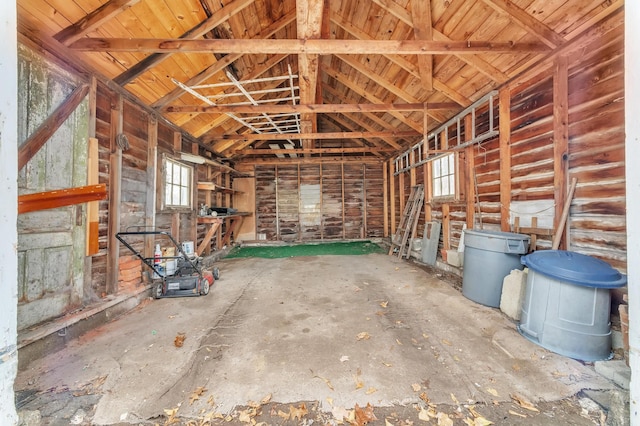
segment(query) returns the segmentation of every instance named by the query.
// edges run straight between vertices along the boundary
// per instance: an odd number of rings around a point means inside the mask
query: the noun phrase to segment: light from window
[[[182,164],[165,158],[165,207],[191,207],[192,169],[188,166]]]
[[[451,153],[432,161],[432,169],[433,197],[440,197],[455,196],[455,173],[456,169],[455,164],[455,158],[453,153]]]

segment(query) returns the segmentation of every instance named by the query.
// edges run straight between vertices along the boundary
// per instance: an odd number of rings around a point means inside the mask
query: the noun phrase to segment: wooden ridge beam
[[[209,141],[226,140],[243,140],[247,141],[256,140],[269,140],[314,139],[318,140],[333,139],[357,139],[378,138],[393,137],[397,138],[416,137],[422,136],[421,133],[413,131],[378,131],[376,132],[337,132],[315,133],[287,133],[283,134],[279,133],[269,134],[264,133],[260,134],[236,134],[218,135],[208,138]]]
[[[194,41],[200,41],[194,39],[202,36],[210,31],[244,9],[246,7],[253,3],[254,0],[235,0],[214,13],[204,21],[185,33],[177,40],[183,42],[187,40]],[[151,68],[156,66],[163,61],[168,58],[168,51],[159,50],[160,53],[152,54],[128,69],[112,80],[120,85],[126,85]],[[82,39],[76,42],[81,42]]]
[[[541,53],[549,51],[549,47],[542,43],[494,42],[490,41],[434,41],[412,40],[355,40],[319,39],[309,40],[287,39],[200,39],[194,40],[165,38],[159,39],[137,38],[82,38],[68,46],[73,50],[95,52],[138,52],[161,53],[233,53],[256,54],[318,54],[322,55],[341,54],[390,54],[413,55],[468,54],[494,54],[499,53],[518,54]]]
[[[56,34],[54,38],[61,43],[67,45],[76,41],[99,27],[105,22],[138,3],[141,0],[110,0],[73,24],[65,28]]]
[[[90,87],[88,84],[80,84],[66,99],[27,139],[19,148],[18,157],[18,170],[22,169],[27,163],[44,145],[73,112],[88,94]]]
[[[107,197],[106,184],[99,184],[66,189],[55,190],[29,194],[19,195],[18,200],[18,213],[20,214],[35,211],[62,207],[92,201],[102,200]]]
[[[191,105],[169,106],[163,108],[163,112],[174,113],[217,113],[224,114],[228,113],[239,114],[253,114],[266,113],[271,114],[292,113],[327,113],[360,112],[417,111],[422,111],[426,108],[429,110],[447,110],[456,109],[459,107],[457,103],[449,102],[428,102],[426,103],[392,103],[376,104],[372,103],[368,104],[300,104],[294,105],[286,104],[238,105],[227,105],[221,104],[213,106],[203,105]]]

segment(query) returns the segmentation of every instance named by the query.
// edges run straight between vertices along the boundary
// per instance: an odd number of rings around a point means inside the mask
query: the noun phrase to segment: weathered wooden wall
[[[63,314],[80,306],[88,295],[84,285],[84,225],[86,212],[82,204],[20,214],[17,221],[18,234],[18,328],[23,329]],[[85,100],[46,143],[19,172],[18,185],[20,195],[86,185],[87,173],[87,138],[88,106]],[[21,95],[18,99],[18,140],[21,145],[69,95],[81,81],[21,44],[18,49],[18,91]]]
[[[384,233],[383,180],[382,164],[370,164],[332,163],[330,164],[260,165],[255,167],[256,187],[256,233],[259,239],[271,241],[306,241],[326,239],[357,239],[381,237]]]
[[[624,143],[623,28],[620,16],[615,15],[605,27],[611,29],[578,50],[565,52],[568,59],[568,132],[569,136],[567,182],[575,176],[578,180],[577,189],[570,208],[568,249],[601,258],[622,271],[626,270],[625,175]],[[504,220],[513,227],[515,216],[527,218],[521,226],[530,226],[530,216],[537,216],[539,228],[553,228],[554,206],[554,162],[561,161],[554,157],[554,82],[553,60],[547,64],[510,83],[510,132],[509,155],[510,199],[507,207],[501,198],[501,188],[505,183],[501,178],[501,162],[500,141],[497,137],[474,146],[472,152],[474,168],[466,168],[468,151],[458,151],[461,177],[460,195],[457,200],[426,200],[432,219],[445,222],[443,229],[449,229],[440,245],[457,249],[462,228],[467,221],[485,229],[500,230]],[[409,195],[406,184],[411,174],[406,171],[404,178],[395,176],[395,204],[396,224],[400,219],[400,207]],[[472,193],[473,203],[467,204],[466,185],[476,179],[479,205]],[[537,236],[537,249],[551,248],[551,236]],[[487,113],[478,116],[476,129],[486,127]],[[416,171],[416,183],[424,183],[424,175],[420,166]],[[424,214],[418,229],[423,229]],[[466,206],[473,206],[473,213]]]

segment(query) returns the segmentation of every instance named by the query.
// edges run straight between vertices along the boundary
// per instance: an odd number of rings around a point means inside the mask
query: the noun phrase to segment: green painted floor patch
[[[270,258],[278,258],[308,256],[331,255],[361,255],[375,253],[385,253],[384,249],[378,245],[369,241],[361,241],[357,242],[342,242],[311,244],[280,245],[274,246],[234,247],[225,258],[245,258],[249,257]]]

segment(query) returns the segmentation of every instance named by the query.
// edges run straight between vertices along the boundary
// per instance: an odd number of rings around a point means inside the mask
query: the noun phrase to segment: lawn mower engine
[[[155,299],[166,297],[179,297],[190,296],[207,295],[215,280],[213,272],[209,271],[203,271],[200,273],[197,272],[191,275],[176,275],[163,277],[160,281],[155,284],[152,289],[152,295]]]

